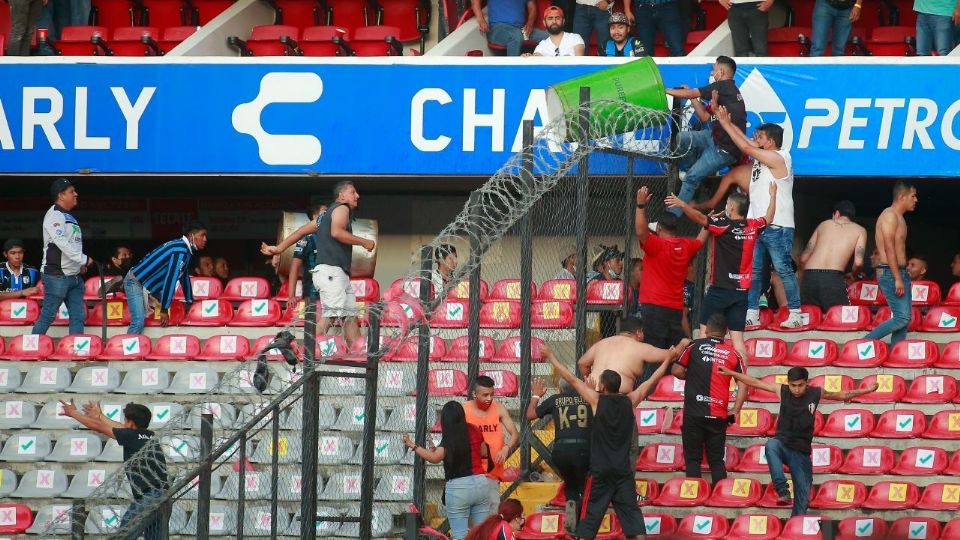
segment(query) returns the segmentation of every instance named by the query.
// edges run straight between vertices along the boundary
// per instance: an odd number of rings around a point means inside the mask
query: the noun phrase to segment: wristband
[[[637,204],[636,207],[638,209],[644,209],[646,205],[644,204]]]
[[[862,8],[862,4],[861,3],[857,3],[852,7],[855,7],[859,9],[860,8]]]
[[[542,399],[542,396],[536,395],[532,395],[531,397],[531,401],[533,399],[537,399],[538,401]]]

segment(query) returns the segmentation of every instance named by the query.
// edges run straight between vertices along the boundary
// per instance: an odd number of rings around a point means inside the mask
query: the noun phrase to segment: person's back
[[[833,218],[822,222],[816,229],[817,243],[804,266],[805,270],[829,270],[844,271],[854,255],[859,239],[866,236],[866,230],[861,226],[853,222],[839,223]]]
[[[317,219],[318,228],[314,238],[316,250],[316,261],[322,264],[341,268],[346,275],[350,275],[352,256],[352,245],[341,242],[331,235],[332,216],[335,210],[342,206],[347,208],[348,215],[345,228],[347,232],[352,233],[352,212],[348,206],[335,200]]]
[[[634,434],[634,409],[628,396],[621,394],[600,394],[593,420],[594,424],[591,433],[591,456],[590,471],[591,475],[631,475],[634,468],[630,461],[631,438]]]
[[[113,432],[118,444],[122,448],[127,478],[130,484],[134,500],[138,501],[146,495],[156,497],[168,487],[167,471],[165,458],[159,444],[154,441],[154,432],[148,429],[132,428],[114,428]],[[135,461],[130,463],[135,454],[145,448],[144,452],[137,456]]]

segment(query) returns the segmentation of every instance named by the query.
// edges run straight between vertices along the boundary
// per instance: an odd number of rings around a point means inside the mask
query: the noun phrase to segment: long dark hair
[[[440,419],[442,437],[441,444],[445,451],[444,460],[444,466],[446,470],[451,470],[456,464],[469,463],[471,449],[464,409],[461,403],[454,401],[448,401],[441,410]]]
[[[504,522],[508,523],[524,513],[521,501],[511,498],[503,501],[499,504],[498,513],[491,515],[478,525],[469,531],[464,540],[485,540],[489,539],[493,532]]]

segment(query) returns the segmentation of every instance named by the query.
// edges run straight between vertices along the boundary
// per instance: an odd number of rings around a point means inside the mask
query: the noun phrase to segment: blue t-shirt
[[[517,27],[523,26],[526,21],[527,6],[528,0],[488,0],[487,5],[487,18],[489,24],[506,24]]]
[[[307,235],[300,240],[295,244],[293,257],[303,261],[303,265],[301,277],[303,289],[302,292],[305,296],[310,296],[314,294],[313,289],[312,277],[309,271],[316,265],[315,258],[316,251],[315,246],[314,235]]]
[[[9,268],[6,263],[0,266],[0,292],[6,292],[19,291],[29,288],[38,286],[40,279],[39,272],[34,268],[23,265],[21,267],[21,272],[19,276],[14,274]]]

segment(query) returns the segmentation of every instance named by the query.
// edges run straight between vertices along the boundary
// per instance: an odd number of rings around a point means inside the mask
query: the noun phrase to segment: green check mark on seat
[[[852,428],[856,426],[856,425],[860,423],[860,417],[858,416],[847,422],[848,427]]]
[[[157,413],[157,418],[162,420],[164,418],[169,415],[170,409],[163,409]]]
[[[922,525],[916,529],[911,529],[911,534],[915,536],[917,536],[924,532],[925,526]]]
[[[204,310],[207,314],[211,313],[217,308],[217,304],[215,303],[211,303],[208,307],[204,308]]]
[[[824,349],[824,345],[821,345],[815,348],[811,348],[810,351],[811,354],[820,354]]]
[[[459,316],[462,312],[462,306],[457,305],[455,306],[451,306],[450,311],[450,315],[456,317],[454,316]]]
[[[132,352],[137,345],[138,345],[138,341],[131,341],[126,347],[125,345],[125,350],[128,352]]]
[[[650,415],[643,415],[641,419],[645,423],[649,423],[654,421],[656,414],[656,412],[652,412],[648,414]]]
[[[105,415],[111,419],[112,419],[117,416],[118,412],[119,414],[119,409],[115,409]]]
[[[359,422],[363,421],[365,414],[363,413],[359,413],[354,415],[356,421]]]
[[[920,463],[925,464],[931,460],[932,460],[933,456],[934,455],[930,454],[923,457],[919,458]]]
[[[89,348],[90,342],[88,341],[77,341],[75,345],[78,351],[85,350]]]
[[[255,313],[261,313],[266,307],[266,302],[255,305],[253,309]]]
[[[20,307],[14,310],[13,311],[13,315],[18,317],[22,316],[25,312],[26,310],[26,306],[20,306]]]
[[[29,440],[25,443],[20,445],[21,450],[26,451],[27,451],[34,445],[34,441],[33,440]]]
[[[187,447],[187,443],[184,441],[182,441],[177,445],[176,450],[177,452],[182,454],[183,452],[182,451]]]
[[[957,321],[957,317],[953,317],[951,318],[944,318],[943,321],[944,326],[951,326],[951,327],[955,325]]]
[[[651,532],[655,530],[660,523],[659,520],[654,520],[645,525],[647,532]]]
[[[375,448],[377,454],[380,454],[389,447],[389,442],[384,442],[379,445],[378,444]]]
[[[901,422],[898,422],[900,428],[905,428],[911,424],[912,422],[912,418],[908,418]]]
[[[117,520],[118,519],[116,515],[105,518],[105,522],[109,525],[113,525]]]
[[[864,534],[871,528],[872,524],[871,523],[867,523],[857,529],[862,534]]]
[[[866,357],[872,354],[873,350],[873,345],[871,344],[866,347],[865,347],[861,353],[861,357],[862,356]]]
[[[697,530],[702,530],[706,528],[706,527],[710,525],[710,521],[705,520],[700,523],[696,524],[695,526]]]

